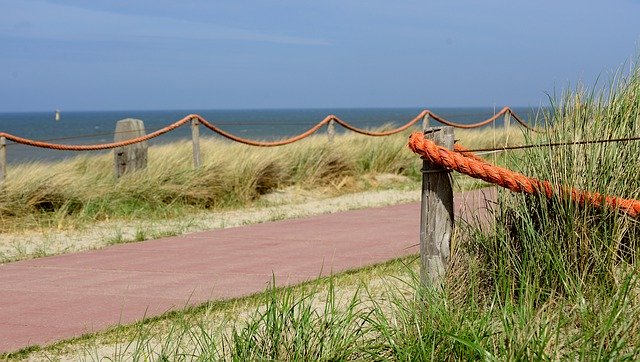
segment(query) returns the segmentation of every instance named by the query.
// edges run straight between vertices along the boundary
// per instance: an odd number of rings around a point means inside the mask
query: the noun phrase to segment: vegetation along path
[[[239,297],[261,292],[274,277],[279,285],[291,285],[325,275],[380,262],[418,252],[420,207],[415,203],[359,210],[210,231],[137,243],[115,245],[104,249],[23,261],[0,265],[0,352],[6,352],[37,344],[46,344],[120,324],[127,324],[189,305],[199,304],[206,301]],[[456,215],[466,219],[476,218],[487,201],[496,198],[493,188],[455,194]]]

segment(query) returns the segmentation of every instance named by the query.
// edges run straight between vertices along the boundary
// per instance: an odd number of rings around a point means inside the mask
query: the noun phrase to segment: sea
[[[0,113],[0,131],[30,139],[66,144],[92,144],[113,142],[116,122],[121,119],[132,118],[143,120],[146,132],[149,133],[168,125],[192,113],[198,114],[227,132],[246,138],[258,140],[271,140],[280,139],[300,134],[319,122],[329,114],[333,114],[345,121],[359,128],[374,128],[389,124],[400,126],[414,118],[423,108],[341,108],[339,109],[257,109],[235,110],[172,110],[118,111],[61,111],[57,121],[54,112]],[[60,151],[27,146],[7,141],[6,151],[8,163],[41,162],[49,162],[79,155],[76,151]],[[459,123],[470,124],[486,119],[494,115],[501,108],[477,108],[460,107],[456,108],[430,108],[431,111],[446,119]],[[149,141],[149,145],[172,142],[191,138],[190,126],[185,125],[175,130]],[[539,109],[520,107],[512,107],[513,111],[530,124],[534,121]],[[201,126],[200,137],[222,137]],[[496,128],[503,125],[502,116],[495,123]],[[82,151],[97,154],[111,151]],[[341,127],[336,126],[336,133],[345,132]],[[416,129],[421,126],[418,122]],[[326,128],[319,131],[326,132]]]

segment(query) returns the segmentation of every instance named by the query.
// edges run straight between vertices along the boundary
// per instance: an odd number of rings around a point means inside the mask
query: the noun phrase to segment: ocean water
[[[359,128],[372,128],[391,123],[397,126],[404,124],[416,116],[423,109],[419,108],[356,108],[352,109],[294,109],[242,110],[211,110],[127,111],[60,112],[60,121],[56,121],[53,112],[8,113],[0,113],[0,131],[26,138],[65,144],[91,144],[113,142],[115,125],[118,120],[126,118],[135,118],[143,120],[147,134],[176,121],[191,113],[196,113],[228,132],[246,138],[261,140],[272,140],[295,135],[304,132],[330,114],[334,114],[345,121]],[[79,152],[69,151],[59,151],[26,146],[7,141],[7,163],[38,161],[52,161],[75,156]],[[492,117],[500,109],[486,108],[432,108],[431,111],[451,121],[466,124],[474,123]],[[190,127],[186,124],[180,128],[149,141],[150,146],[155,144],[190,138]],[[537,110],[529,108],[514,108],[512,109],[526,121],[532,124]],[[222,137],[201,126],[200,137]],[[502,126],[502,119],[498,119],[495,126]],[[343,132],[342,127],[336,126],[336,132]],[[111,151],[87,151],[91,153],[109,152]],[[318,133],[326,132],[325,128]]]

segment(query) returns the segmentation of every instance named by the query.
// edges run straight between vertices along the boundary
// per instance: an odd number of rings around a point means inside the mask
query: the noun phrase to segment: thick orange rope
[[[433,164],[471,176],[509,189],[515,192],[522,192],[533,195],[542,193],[548,198],[552,198],[555,189],[561,196],[569,198],[580,205],[588,203],[600,208],[606,205],[624,212],[632,217],[640,217],[640,200],[626,199],[618,197],[604,196],[599,193],[582,191],[572,188],[564,188],[555,186],[548,181],[543,181],[520,174],[488,163],[461,147],[456,146],[456,152],[437,145],[432,141],[425,138],[423,133],[415,132],[410,136],[408,146],[413,151]]]
[[[284,140],[268,142],[251,140],[239,137],[224,131],[197,114],[191,114],[172,124],[147,135],[119,142],[85,145],[69,145],[45,142],[28,139],[2,132],[0,132],[0,137],[4,137],[8,140],[25,145],[58,150],[79,151],[85,151],[111,149],[146,141],[171,131],[189,122],[193,119],[197,120],[209,129],[228,139],[241,143],[254,146],[267,147],[271,147],[284,145],[296,142],[309,136],[316,132],[324,125],[334,121],[350,131],[369,136],[386,136],[402,132],[426,117],[430,117],[439,122],[451,126],[461,128],[475,128],[483,126],[494,121],[500,116],[508,112],[521,124],[528,129],[534,130],[524,122],[514,113],[508,107],[504,107],[501,111],[494,116],[486,120],[470,125],[459,124],[448,121],[440,117],[428,110],[424,110],[403,126],[388,131],[378,132],[369,131],[357,128],[342,120],[334,115],[329,115],[310,129],[296,136]]]

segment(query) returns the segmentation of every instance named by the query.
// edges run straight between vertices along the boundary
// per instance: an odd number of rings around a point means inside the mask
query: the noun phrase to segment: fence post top
[[[440,132],[449,133],[453,133],[453,127],[451,126],[433,126],[425,129],[424,132],[425,135],[430,134],[432,134]]]
[[[116,122],[143,122],[142,120],[134,118],[125,118],[123,119],[122,119]]]

